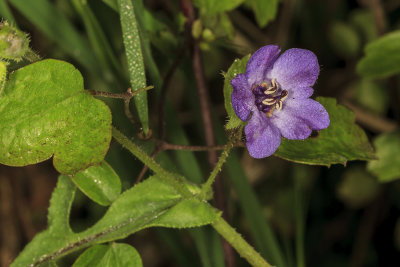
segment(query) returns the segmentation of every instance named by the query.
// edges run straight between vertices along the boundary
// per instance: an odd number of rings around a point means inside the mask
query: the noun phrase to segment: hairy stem
[[[172,186],[184,197],[188,197],[192,196],[191,192],[184,186],[184,184],[179,181],[179,179],[184,180],[185,178],[176,174],[171,173],[162,168],[157,162],[146,153],[138,146],[131,141],[124,135],[113,126],[112,131],[113,138],[140,160],[163,179],[165,180]]]
[[[254,250],[254,248],[247,243],[240,234],[236,232],[234,228],[232,228],[222,217],[212,224],[212,225],[215,230],[230,244],[231,244],[240,255],[242,257],[246,259],[252,266],[257,267],[272,267],[272,265],[267,262],[262,258],[258,252]]]
[[[206,182],[203,184],[202,189],[202,195],[206,195],[210,190],[211,192],[211,188],[219,172],[221,171],[222,167],[226,160],[229,155],[230,150],[232,149],[234,144],[236,140],[236,135],[233,135],[225,146],[225,147],[221,154],[220,158],[219,158],[217,163]]]

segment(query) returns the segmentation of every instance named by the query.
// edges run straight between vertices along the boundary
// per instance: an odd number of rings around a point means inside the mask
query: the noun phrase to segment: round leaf
[[[111,113],[107,106],[101,101],[94,98],[84,90],[82,76],[71,64],[61,61],[50,59],[29,65],[18,70],[11,74],[0,98],[0,163],[12,166],[23,166],[43,161],[54,155],[53,162],[55,167],[60,173],[73,174],[90,166],[101,162],[107,152],[111,138]]]
[[[109,267],[113,266],[124,267],[142,267],[142,261],[136,249],[129,245],[128,244],[112,243],[109,248],[107,252],[99,263],[98,267]]]

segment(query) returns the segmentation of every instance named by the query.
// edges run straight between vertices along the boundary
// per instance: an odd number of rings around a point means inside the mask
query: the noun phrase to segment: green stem
[[[203,184],[202,189],[201,196],[205,196],[212,190],[211,188],[217,176],[217,175],[221,170],[224,163],[225,163],[230,151],[233,147],[237,139],[237,135],[235,132],[231,137],[228,142],[225,146],[224,149],[221,154],[216,165],[215,166],[206,182]]]
[[[169,172],[164,169],[153,159],[138,146],[131,141],[124,135],[118,130],[114,127],[112,127],[112,134],[115,140],[118,142],[146,165],[158,175],[176,189],[182,196],[187,198],[192,196],[192,194],[183,183],[179,181],[179,179],[183,180],[183,177]]]
[[[262,258],[258,252],[254,250],[254,248],[247,243],[240,234],[236,232],[234,228],[232,228],[221,216],[217,221],[212,224],[213,228],[230,244],[231,244],[240,255],[242,257],[246,259],[252,266],[259,267],[272,267],[272,265],[267,262]]]

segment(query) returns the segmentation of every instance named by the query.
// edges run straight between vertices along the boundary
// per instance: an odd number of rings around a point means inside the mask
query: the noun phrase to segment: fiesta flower
[[[245,128],[246,144],[250,155],[255,158],[262,158],[272,155],[277,149],[281,142],[281,136],[288,139],[304,139],[310,136],[312,131],[327,128],[330,122],[328,113],[322,105],[309,97],[313,94],[313,86],[319,74],[319,65],[315,54],[308,50],[295,48],[286,51],[279,57],[280,47],[273,45],[268,45],[259,49],[250,57],[244,74],[238,74],[231,82],[233,89],[231,97],[233,109],[238,117],[243,121],[249,121]]]

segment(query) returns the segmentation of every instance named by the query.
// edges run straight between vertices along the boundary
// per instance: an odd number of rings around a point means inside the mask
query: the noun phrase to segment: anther
[[[267,88],[264,92],[264,94],[268,95],[273,94],[277,91],[277,88],[271,87]]]
[[[271,82],[271,86],[267,87],[265,86],[263,86],[267,88],[266,89],[264,92],[264,94],[268,95],[270,94],[274,94],[278,89],[278,84],[277,84],[275,79],[272,79]],[[266,85],[264,82],[262,85]]]
[[[281,92],[280,99],[282,101],[286,99],[288,95],[288,91],[284,90]]]
[[[281,110],[282,108],[282,100],[278,100],[275,104],[275,108],[278,110]]]
[[[263,104],[268,106],[272,105],[276,103],[276,99],[272,98],[267,98],[262,101]]]

